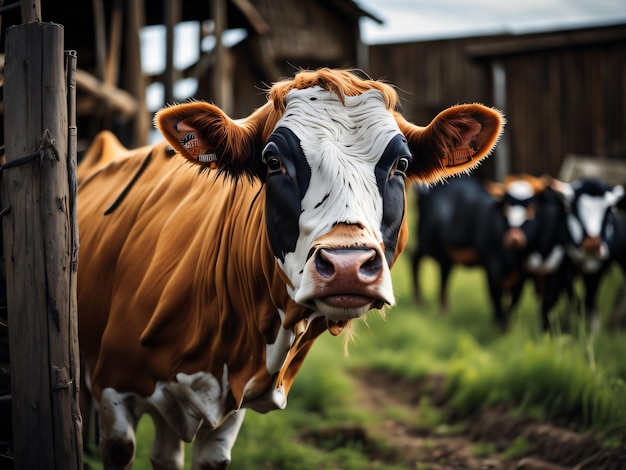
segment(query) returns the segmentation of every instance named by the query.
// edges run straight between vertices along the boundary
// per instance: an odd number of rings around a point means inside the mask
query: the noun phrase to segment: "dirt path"
[[[428,416],[421,415],[445,411],[447,405],[443,387],[444,381],[442,377],[432,377],[425,380],[405,381],[381,371],[361,371],[354,374],[362,405],[378,416],[384,416],[383,425],[373,430],[344,430],[354,438],[362,439],[364,444],[374,448],[373,457],[405,465],[409,468],[421,468],[433,470],[462,469],[488,469],[561,470],[566,469],[587,470],[596,469],[611,470],[626,469],[626,445],[616,449],[603,449],[591,435],[576,433],[547,423],[543,423],[527,418],[513,418],[505,406],[491,408],[480,412],[458,426],[442,427],[424,426],[419,423],[428,422]],[[379,442],[381,438],[389,444],[383,450],[373,445],[371,441]],[[514,457],[507,459],[503,454],[508,450],[516,449]],[[430,406],[424,406],[424,399]]]

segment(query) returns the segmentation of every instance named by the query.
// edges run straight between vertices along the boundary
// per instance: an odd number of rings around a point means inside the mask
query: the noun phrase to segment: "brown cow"
[[[428,127],[413,126],[394,110],[398,99],[393,87],[343,70],[300,71],[294,79],[278,82],[270,89],[268,103],[240,122],[232,120],[214,105],[198,102],[172,106],[157,113],[156,124],[169,143],[126,151],[109,132],[100,135],[79,167],[79,219],[81,246],[78,295],[81,345],[91,370],[94,394],[100,405],[103,461],[107,468],[125,468],[134,460],[134,428],[141,414],[148,412],[155,420],[156,436],[150,459],[157,468],[183,468],[182,441],[194,441],[193,468],[221,468],[227,465],[246,407],[263,412],[284,407],[291,384],[315,338],[328,329],[335,336],[369,310],[395,304],[389,270],[406,244],[405,180],[431,182],[470,169],[490,153],[504,127],[500,112],[477,104],[456,106],[439,114]]]

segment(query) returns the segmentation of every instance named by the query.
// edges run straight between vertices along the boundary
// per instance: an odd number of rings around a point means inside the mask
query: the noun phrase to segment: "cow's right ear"
[[[200,166],[201,170],[217,169],[218,172],[237,178],[243,175],[255,177],[265,174],[261,160],[255,157],[261,145],[263,128],[269,112],[269,105],[262,107],[246,119],[239,121],[232,120],[218,107],[205,102],[193,102],[166,107],[155,115],[155,125],[175,150],[189,161]]]
[[[407,173],[410,178],[427,183],[435,182],[444,178],[461,173],[468,173],[492,152],[504,128],[505,120],[500,111],[478,104],[467,104],[454,106],[442,112],[426,127],[420,127],[409,122],[397,112],[395,115],[400,131],[405,135],[414,158],[413,162]]]

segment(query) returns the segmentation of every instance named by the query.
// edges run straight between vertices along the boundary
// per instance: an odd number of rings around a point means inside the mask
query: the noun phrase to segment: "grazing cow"
[[[483,183],[472,177],[455,178],[432,188],[418,188],[418,199],[417,246],[412,255],[412,269],[415,297],[418,303],[422,301],[418,275],[421,259],[426,255],[433,257],[440,267],[440,305],[443,312],[448,306],[447,283],[452,268],[455,264],[484,267],[496,323],[502,328],[506,327],[510,310],[516,305],[526,279],[530,276],[536,280],[538,286],[543,286],[546,278],[553,282],[548,275],[559,268],[564,254],[563,212],[562,206],[549,187],[550,179],[522,175],[507,177],[503,184]],[[542,313],[553,302],[550,296],[542,306]],[[510,294],[510,301],[506,307],[503,298],[505,294]]]
[[[82,348],[90,367],[94,395],[100,407],[103,462],[107,468],[124,468],[132,462],[135,448],[134,428],[140,415],[148,412],[155,421],[156,437],[150,456],[155,468],[183,468],[182,441],[194,441],[193,468],[221,468],[226,466],[247,407],[262,412],[284,407],[291,384],[315,338],[327,330],[335,336],[368,311],[395,304],[389,270],[406,244],[405,179],[428,182],[469,170],[492,151],[504,122],[500,112],[477,104],[456,106],[442,112],[425,128],[409,123],[396,110],[397,96],[392,86],[346,71],[323,69],[298,73],[294,79],[278,82],[270,89],[267,103],[247,118],[235,122],[215,106],[200,101],[168,107],[157,114],[156,124],[168,142],[135,150],[124,150],[111,134],[101,133],[79,167],[79,219],[81,250],[78,284],[79,333]]]
[[[568,207],[567,223],[569,238],[567,252],[578,274],[582,277],[585,288],[584,304],[585,310],[593,330],[600,328],[600,317],[596,307],[596,299],[599,285],[611,262],[616,260],[626,274],[626,221],[623,215],[616,215],[614,209],[624,196],[624,188],[620,185],[612,186],[597,178],[582,178],[570,184],[563,183],[558,187]]]

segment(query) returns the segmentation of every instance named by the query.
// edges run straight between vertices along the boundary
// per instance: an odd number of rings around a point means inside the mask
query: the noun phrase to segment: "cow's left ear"
[[[505,120],[500,111],[477,104],[453,106],[442,112],[426,127],[417,126],[404,119],[399,113],[394,114],[400,129],[407,139],[414,158],[413,162],[407,173],[410,178],[428,183],[437,181],[449,176],[461,173],[467,173],[492,152],[504,128]]]
[[[189,161],[200,166],[201,169],[215,169],[236,178],[245,175],[254,177],[265,174],[260,159],[254,158],[262,144],[262,132],[269,110],[269,105],[265,105],[247,118],[240,121],[231,120],[219,107],[203,102],[192,102],[168,107],[161,110],[155,115],[155,125],[175,150]]]

